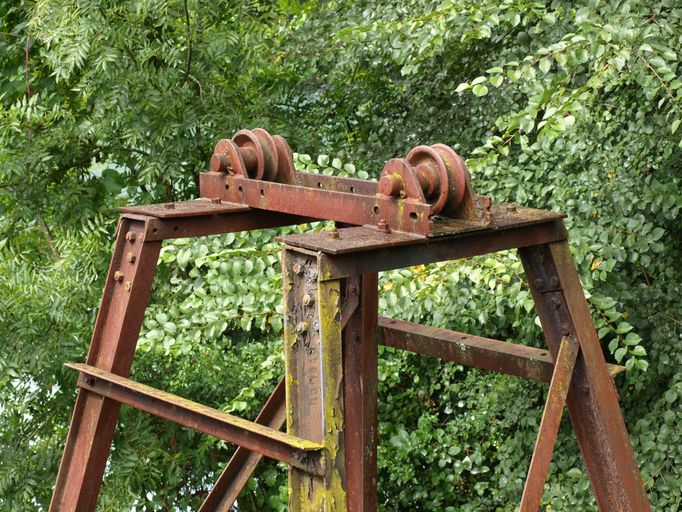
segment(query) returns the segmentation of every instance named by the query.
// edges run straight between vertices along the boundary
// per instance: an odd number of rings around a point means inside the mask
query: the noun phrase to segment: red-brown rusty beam
[[[551,356],[547,350],[472,335],[385,317],[379,317],[379,342],[387,346],[462,364],[542,382],[550,382],[555,367]],[[622,365],[608,365],[610,374],[614,376],[626,370]]]
[[[96,394],[133,407],[200,432],[260,453],[315,475],[323,474],[322,454],[323,446],[319,443],[299,438],[197,403],[85,364],[69,364],[65,365],[80,372],[78,386]]]
[[[202,505],[198,512],[229,512],[244,487],[252,475],[263,456],[262,454],[239,446],[235,452]],[[285,382],[281,379],[260,412],[255,422],[279,431],[285,422],[286,416]]]
[[[315,221],[316,219],[281,213],[275,213],[259,210],[249,209],[239,205],[232,211],[217,212],[210,207],[201,205],[197,206],[198,211],[195,215],[174,217],[170,216],[159,217],[159,205],[124,207],[124,218],[145,221],[145,241],[159,241],[169,239],[212,235],[301,224]],[[175,208],[180,209],[183,203],[175,203]]]
[[[567,234],[561,215],[551,212],[540,212],[519,208],[518,218],[497,210],[494,214],[496,219],[492,228],[478,231],[467,231],[466,227],[456,222],[443,222],[438,227],[444,235],[429,238],[402,232],[383,232],[373,227],[352,227],[338,230],[338,236],[332,237],[329,232],[321,232],[287,235],[277,239],[301,251],[322,252],[320,277],[324,280],[335,279],[441,261],[451,260],[515,248],[537,245],[566,239]]]
[[[377,342],[378,274],[367,274],[346,280],[348,289],[344,298],[344,303],[354,302],[347,296],[355,292],[358,298],[355,302],[357,306],[347,322],[343,331],[343,344],[345,433],[346,501],[348,512],[375,512],[377,508],[377,454],[378,434],[377,405]]]
[[[520,512],[538,512],[554,449],[569,388],[579,349],[578,343],[575,339],[564,337],[561,342],[556,361],[532,458],[521,501]]]
[[[117,228],[117,237],[87,358],[87,364],[122,375],[128,375],[150,291],[161,243],[144,241],[145,223],[148,218],[141,217],[137,219],[121,219]],[[50,512],[90,512],[94,510],[118,417],[120,404],[87,391],[82,391],[77,397],[50,507]]]
[[[526,248],[519,251],[550,351],[556,357],[563,336],[573,336],[579,341],[580,350],[567,400],[569,414],[599,508],[603,512],[647,512],[651,509],[621,412],[615,387],[607,369],[602,349],[567,242],[563,242]]]

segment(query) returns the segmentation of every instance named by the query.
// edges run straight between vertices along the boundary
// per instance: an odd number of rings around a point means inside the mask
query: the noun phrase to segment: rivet
[[[516,205],[511,204],[507,206],[507,211],[511,213],[515,213],[517,212],[517,208]]]
[[[560,309],[561,305],[561,301],[558,298],[554,297],[553,297],[551,301],[553,306],[556,308],[554,309]]]
[[[130,291],[132,287],[132,285],[131,281],[126,281],[124,286],[126,291]]]
[[[115,271],[114,276],[114,280],[118,282],[122,281],[124,278],[124,273],[120,271]]]
[[[560,283],[559,278],[556,276],[552,276],[550,280],[551,286],[554,287],[558,287]]]
[[[377,224],[377,230],[384,233],[390,233],[391,231],[385,219],[380,219]]]
[[[175,204],[173,203],[167,203],[163,205],[164,210],[165,209],[175,209]]]
[[[536,288],[543,288],[545,284],[544,280],[540,278],[535,278],[534,280],[534,284]]]
[[[130,231],[127,231],[125,239],[131,243],[135,243],[134,242],[136,239],[136,235],[134,232]]]
[[[314,303],[314,298],[313,296],[309,294],[305,294],[302,301],[303,303],[303,305],[308,306]]]
[[[211,203],[214,204],[221,204],[221,199],[218,197],[214,197],[212,198],[211,199]]]
[[[131,252],[128,252],[127,255],[127,260],[129,263],[133,263],[136,261],[136,257],[135,253]]]

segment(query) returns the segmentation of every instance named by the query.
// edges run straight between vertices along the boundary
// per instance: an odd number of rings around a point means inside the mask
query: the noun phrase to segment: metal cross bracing
[[[79,390],[50,508],[51,512],[90,512],[95,507],[121,404],[126,404],[239,446],[199,510],[205,512],[229,511],[263,455],[289,464],[289,509],[294,512],[325,511],[375,512],[377,508],[377,344],[548,383],[548,395],[520,506],[522,512],[538,511],[563,411],[566,404],[600,511],[647,512],[650,507],[618,403],[613,377],[624,368],[606,363],[569,249],[562,214],[507,205],[492,206],[490,198],[474,194],[464,162],[447,145],[418,146],[403,159],[390,159],[377,182],[295,172],[291,151],[284,139],[259,129],[241,131],[217,144],[207,172],[200,175],[200,200],[124,208],[117,230],[116,243],[86,363],[67,365],[79,372]],[[200,236],[305,223],[314,220],[334,220],[339,228],[280,237],[283,246],[285,374],[254,423],[128,379],[162,241],[167,239]],[[549,349],[544,350],[378,316],[378,272],[477,255],[508,249],[518,249]]]

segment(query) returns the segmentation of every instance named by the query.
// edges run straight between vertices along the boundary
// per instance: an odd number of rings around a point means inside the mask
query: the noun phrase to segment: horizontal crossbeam
[[[554,369],[554,362],[547,350],[472,335],[380,316],[379,321],[379,343],[399,349],[405,350],[462,364],[542,382],[550,383]],[[626,370],[622,365],[608,365],[609,373],[614,376]]]
[[[309,473],[322,476],[324,472],[322,460],[323,448],[321,444],[296,437],[279,431],[150,387],[88,365],[71,363],[65,365],[80,372],[78,386],[89,391],[204,433],[286,463]]]

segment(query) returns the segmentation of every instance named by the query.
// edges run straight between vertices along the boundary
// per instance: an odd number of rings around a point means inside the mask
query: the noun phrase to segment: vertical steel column
[[[287,430],[290,434],[324,444],[326,450],[325,477],[317,477],[295,468],[289,469],[289,512],[346,511],[346,501],[344,488],[345,472],[343,440],[344,418],[344,401],[342,350],[342,332],[340,303],[343,280],[319,281],[318,259],[313,256],[286,249],[283,255],[283,277],[285,302],[284,323],[287,411]]]
[[[345,303],[354,302],[358,305],[347,318],[341,318],[345,323],[343,334],[344,394],[345,402],[345,438],[346,488],[347,511],[352,512],[375,512],[377,508],[377,433],[378,429],[377,414],[377,375],[378,276],[375,272],[347,280]],[[350,294],[357,294],[357,299],[351,299]]]
[[[116,241],[86,364],[123,376],[128,376],[149,295],[161,245],[161,241],[149,242],[144,240],[146,222],[122,217],[118,224]],[[120,407],[119,403],[80,388],[78,394],[50,508],[50,512],[89,512],[94,510],[117,421]]]
[[[524,248],[519,251],[549,348],[556,361],[561,340],[565,336],[575,336],[580,344],[580,352],[576,363],[567,401],[570,416],[600,510],[607,512],[650,512],[650,506],[621,412],[615,387],[607,369],[602,350],[567,242],[563,241]]]

